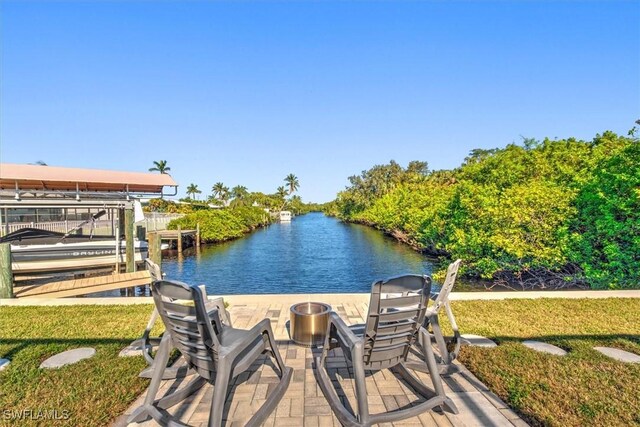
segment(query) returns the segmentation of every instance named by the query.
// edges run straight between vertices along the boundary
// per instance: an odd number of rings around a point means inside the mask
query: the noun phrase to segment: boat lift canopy
[[[151,196],[159,197],[175,195],[177,184],[170,175],[142,172],[129,172],[18,164],[0,163],[0,207],[30,206],[51,207],[64,207],[72,205],[119,206],[128,205],[130,197]],[[164,193],[165,187],[173,187],[173,194]]]

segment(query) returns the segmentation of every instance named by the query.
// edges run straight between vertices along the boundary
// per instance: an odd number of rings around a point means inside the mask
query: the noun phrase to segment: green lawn
[[[628,364],[612,360],[591,348],[595,346],[610,346],[640,354],[640,299],[592,299],[574,300],[544,299],[539,300],[471,301],[453,303],[453,309],[463,333],[473,333],[490,337],[500,344],[497,348],[491,349],[465,347],[459,359],[481,380],[532,425],[569,426],[607,426],[640,425],[640,364]],[[536,352],[520,344],[523,339],[533,339],[548,342],[569,351],[569,355],[561,357]]]
[[[470,301],[454,303],[454,310],[463,333],[475,333],[494,338],[500,344],[496,349],[464,348],[459,359],[495,392],[532,424],[565,426],[576,425],[640,425],[640,366],[613,361],[591,349],[595,345],[615,346],[640,354],[640,300],[634,299],[581,300],[540,300]],[[11,366],[0,374],[0,409],[69,410],[70,419],[58,421],[54,425],[92,426],[108,424],[121,414],[146,387],[149,382],[136,376],[146,364],[141,357],[118,358],[118,352],[141,334],[150,313],[151,306],[124,306],[0,307],[0,356],[13,360]],[[92,358],[59,370],[41,370],[37,367],[46,358],[61,351],[86,345],[97,349],[97,354]],[[563,358],[534,352],[519,343],[527,338],[543,340],[569,350],[569,356]],[[11,424],[0,411],[0,425]],[[15,426],[29,423],[14,421]]]
[[[148,385],[148,380],[139,379],[137,375],[146,365],[142,357],[118,357],[119,351],[140,335],[149,317],[152,306],[73,306],[51,307],[0,307],[0,357],[11,359],[11,365],[0,374],[0,410],[18,410],[22,409],[45,410],[69,411],[69,419],[50,422],[21,420],[12,422],[0,411],[0,425],[48,425],[91,426],[106,425],[122,413]],[[92,358],[58,370],[39,370],[40,363],[50,356],[65,350],[84,346],[96,348],[96,355]]]

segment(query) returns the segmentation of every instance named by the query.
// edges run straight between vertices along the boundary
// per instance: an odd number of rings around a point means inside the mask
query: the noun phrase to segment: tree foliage
[[[531,139],[499,149],[477,149],[472,151],[459,168],[451,171],[428,171],[426,162],[412,162],[406,169],[393,161],[386,165],[378,165],[349,179],[350,184],[327,209],[345,220],[364,223],[379,228],[426,252],[464,259],[464,274],[492,280],[497,283],[527,287],[558,287],[589,284],[596,287],[626,287],[640,284],[639,250],[640,238],[638,207],[640,171],[637,139],[618,136],[610,131],[587,142],[574,139],[536,141]]]
[[[168,224],[168,229],[177,229],[178,225],[183,229],[195,229],[199,223],[202,241],[208,243],[214,243],[234,239],[242,236],[259,227],[269,224],[270,218],[268,214],[262,209],[255,207],[238,207],[230,209],[215,209],[201,210],[190,213],[181,218],[173,220]]]
[[[160,160],[158,161],[153,161],[154,166],[151,168],[149,168],[149,171],[152,172],[156,171],[162,174],[167,174],[171,169],[172,168],[168,167],[167,162],[166,160]]]
[[[592,178],[579,192],[576,202],[578,213],[572,223],[572,258],[580,265],[587,279],[597,287],[631,287],[640,285],[640,145],[636,142],[600,164]]]

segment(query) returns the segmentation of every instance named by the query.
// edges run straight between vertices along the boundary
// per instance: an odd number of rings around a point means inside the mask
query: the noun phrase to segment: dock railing
[[[186,215],[182,214],[178,214],[150,212],[145,212],[145,219],[142,221],[136,223],[136,225],[141,225],[145,227],[148,233],[149,232],[166,230],[168,225],[172,220],[180,218]]]

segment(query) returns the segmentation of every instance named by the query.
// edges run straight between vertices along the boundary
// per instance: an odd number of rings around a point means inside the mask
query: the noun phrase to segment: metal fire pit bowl
[[[329,314],[331,311],[331,306],[325,303],[313,302],[304,302],[292,305],[290,311],[290,332],[292,340],[297,344],[303,346],[310,347],[323,345],[328,325]]]

